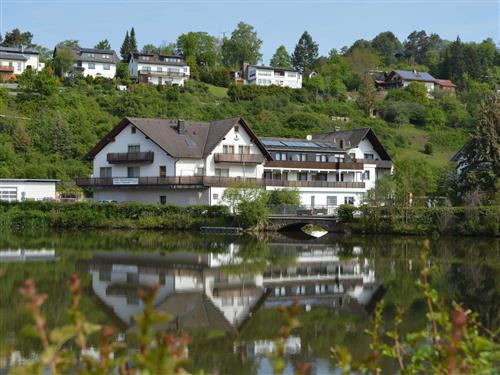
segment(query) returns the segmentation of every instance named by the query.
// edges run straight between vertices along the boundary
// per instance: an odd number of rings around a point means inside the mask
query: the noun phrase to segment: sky
[[[0,0],[0,31],[3,35],[14,28],[32,32],[34,36],[33,42],[51,48],[61,40],[77,39],[82,47],[93,47],[100,40],[107,38],[115,50],[119,50],[126,30],[133,26],[136,31],[139,47],[147,43],[158,45],[175,41],[178,35],[190,31],[204,31],[219,37],[230,34],[240,20],[253,25],[262,41],[263,63],[268,63],[277,47],[283,44],[291,53],[303,31],[307,30],[318,44],[320,54],[326,55],[333,48],[339,49],[359,39],[371,39],[381,31],[392,31],[401,41],[414,30],[423,30],[439,34],[443,39],[454,39],[459,35],[463,41],[481,41],[489,37],[498,43],[500,30],[500,0],[291,0],[144,0]]]

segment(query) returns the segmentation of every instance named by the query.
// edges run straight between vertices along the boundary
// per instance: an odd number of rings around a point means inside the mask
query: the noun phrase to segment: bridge
[[[297,231],[307,224],[312,224],[320,226],[329,232],[342,232],[342,226],[339,219],[333,216],[311,216],[289,215],[271,215],[268,219],[268,224],[267,226],[268,230],[281,231]]]

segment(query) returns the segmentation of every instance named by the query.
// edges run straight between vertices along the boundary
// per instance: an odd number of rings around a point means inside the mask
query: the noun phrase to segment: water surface
[[[271,371],[265,353],[272,350],[281,325],[281,317],[276,307],[298,298],[303,308],[299,315],[302,325],[286,342],[286,352],[290,364],[286,371],[292,374],[294,363],[311,362],[315,374],[335,371],[329,357],[329,347],[340,344],[347,346],[357,359],[366,354],[369,341],[363,331],[370,326],[373,308],[382,298],[385,302],[384,319],[390,321],[397,305],[406,310],[404,331],[424,327],[425,304],[416,283],[421,271],[422,238],[413,237],[347,236],[329,235],[319,238],[310,238],[296,234],[278,234],[266,237],[202,235],[190,233],[118,232],[69,232],[46,235],[3,233],[0,238],[0,341],[16,349],[13,355],[0,354],[0,373],[17,362],[28,361],[39,348],[37,341],[21,334],[22,327],[31,321],[23,309],[23,302],[17,291],[26,278],[34,278],[40,291],[50,294],[44,309],[50,327],[68,322],[65,312],[69,302],[68,281],[74,271],[81,273],[83,289],[82,308],[92,321],[113,326],[123,334],[135,328],[134,316],[143,310],[138,290],[161,284],[154,303],[157,309],[168,313],[173,317],[168,329],[189,331],[190,370],[203,369],[223,374],[265,374]],[[431,283],[446,300],[456,300],[479,313],[480,320],[485,327],[494,330],[500,327],[500,248],[499,239],[483,238],[443,238],[431,241]]]

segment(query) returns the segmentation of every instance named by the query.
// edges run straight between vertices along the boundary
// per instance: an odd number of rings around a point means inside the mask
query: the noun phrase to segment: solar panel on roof
[[[271,140],[264,140],[260,141],[266,146],[283,146],[283,143],[281,141]]]
[[[283,142],[286,146],[293,147],[314,147],[312,148],[319,147],[314,143],[310,142],[296,141],[283,141]]]

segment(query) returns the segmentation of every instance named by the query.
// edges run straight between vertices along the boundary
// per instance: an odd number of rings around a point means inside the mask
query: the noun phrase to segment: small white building
[[[169,84],[183,86],[186,80],[188,80],[190,76],[190,69],[182,57],[173,55],[135,53],[131,53],[129,57],[129,72],[130,76],[136,79],[138,83],[152,84],[156,85]]]
[[[287,68],[263,66],[251,65],[244,64],[244,65],[241,71],[236,73],[235,80],[238,82],[245,84],[252,84],[260,86],[269,86],[273,85],[297,89],[302,87],[302,74],[296,70]]]
[[[60,180],[52,179],[0,179],[0,200],[13,202],[14,201],[39,200],[56,200],[56,184]]]
[[[27,69],[31,69],[34,71],[39,71],[43,68],[45,64],[40,62],[39,57],[39,52],[34,50],[26,49],[23,47],[16,48],[8,47],[0,47],[0,77],[4,80],[13,79],[18,75],[22,74]]]

